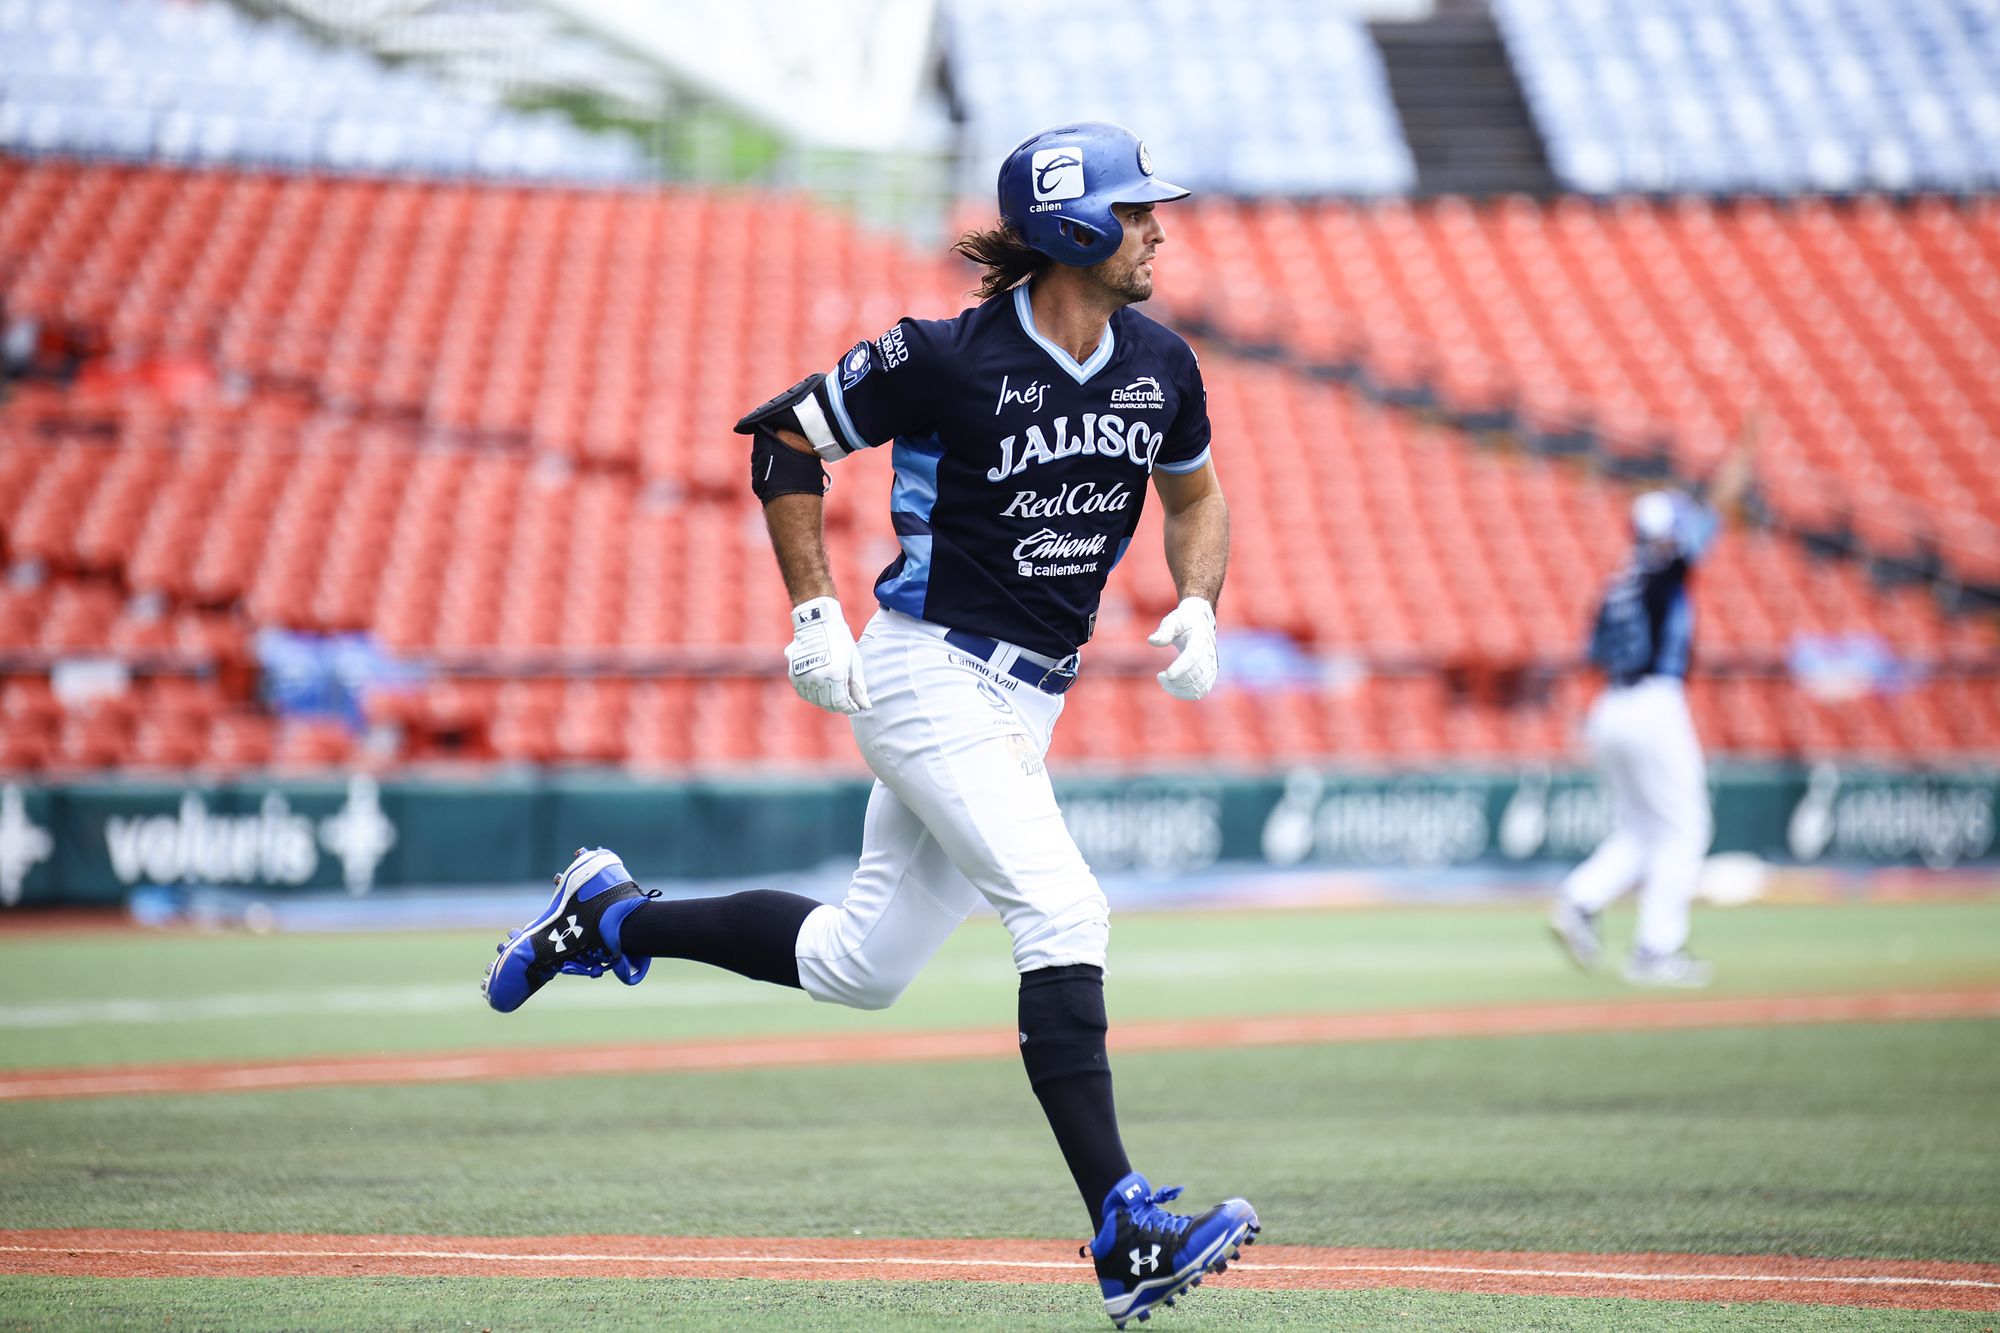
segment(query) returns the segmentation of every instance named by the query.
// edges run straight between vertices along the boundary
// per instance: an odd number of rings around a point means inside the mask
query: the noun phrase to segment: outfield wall
[[[278,892],[341,889],[357,894],[404,886],[501,885],[539,881],[577,844],[614,846],[641,878],[695,880],[809,870],[856,855],[868,785],[856,779],[778,778],[645,783],[620,775],[559,773],[458,782],[347,777],[323,781],[103,781],[40,786],[0,785],[0,905],[116,902],[141,885],[217,885]],[[1078,779],[1058,784],[1069,825],[1093,866],[1103,872],[1187,873],[1218,865],[1348,868],[1507,866],[1580,860],[1609,827],[1609,803],[1585,773],[1407,772],[1380,774],[1304,770],[1267,776],[1197,775]],[[1729,766],[1712,773],[1718,852],[1749,852],[1776,863],[1943,867],[1999,860],[2000,771],[1912,772]]]

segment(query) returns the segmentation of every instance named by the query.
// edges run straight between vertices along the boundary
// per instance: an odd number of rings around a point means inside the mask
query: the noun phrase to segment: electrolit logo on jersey
[[[1100,557],[1105,553],[1109,538],[1103,532],[1084,536],[1042,528],[1017,542],[1014,551],[1018,574],[1023,577],[1053,577],[1097,572],[1101,561],[1084,557]],[[1038,564],[1037,561],[1057,561],[1065,563]]]
[[[1165,436],[1141,422],[1128,423],[1116,413],[1084,413],[1078,431],[1070,432],[1068,416],[1054,418],[1046,433],[1039,423],[1028,426],[1025,431],[999,440],[1000,463],[986,472],[988,481],[998,482],[1025,471],[1028,467],[1080,456],[1126,457],[1141,468],[1148,468]]]
[[[1115,389],[1110,393],[1110,405],[1118,408],[1137,409],[1165,408],[1165,394],[1156,378],[1149,376],[1142,376],[1123,388]]]
[[[1101,487],[1096,481],[1084,481],[1072,484],[1066,482],[1052,495],[1044,495],[1036,490],[1020,490],[1001,512],[1003,517],[1039,519],[1078,515],[1122,512],[1129,505],[1133,492],[1122,482],[1115,482],[1108,487]]]
[[[1066,200],[1081,197],[1085,190],[1084,169],[1080,152],[1072,147],[1056,147],[1036,150],[1030,159],[1034,198],[1037,203]]]

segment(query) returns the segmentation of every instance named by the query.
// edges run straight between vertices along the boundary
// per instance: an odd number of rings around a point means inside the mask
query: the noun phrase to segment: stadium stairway
[[[1426,18],[1416,21],[1371,23],[1368,29],[1382,55],[1391,95],[1416,165],[1418,195],[1451,194],[1478,197],[1509,193],[1543,196],[1555,193],[1557,184],[1493,19],[1482,0],[1441,0]]]

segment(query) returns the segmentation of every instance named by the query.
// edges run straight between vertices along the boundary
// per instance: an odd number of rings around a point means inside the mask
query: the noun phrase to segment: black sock
[[[1131,1169],[1119,1132],[1105,1042],[1107,1026],[1101,969],[1085,964],[1033,970],[1021,976],[1019,1023],[1022,1057],[1031,1082],[1096,1229],[1102,1223],[1101,1208],[1105,1196]]]
[[[773,890],[753,890],[730,895],[681,901],[652,900],[635,907],[624,919],[617,932],[620,950],[629,956],[681,958],[714,965],[754,979],[799,988],[800,983],[796,959],[797,936],[807,915],[822,904],[815,899]]]

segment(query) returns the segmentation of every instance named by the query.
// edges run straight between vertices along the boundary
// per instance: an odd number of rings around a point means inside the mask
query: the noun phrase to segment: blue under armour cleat
[[[650,958],[630,959],[617,947],[617,925],[632,908],[610,913],[613,905],[658,897],[658,890],[641,891],[615,853],[601,849],[580,849],[566,870],[555,877],[556,891],[546,909],[527,925],[510,933],[482,982],[482,992],[491,1008],[503,1013],[515,1011],[559,972],[596,977],[609,970],[627,985],[638,985],[650,967]]]
[[[1100,1231],[1085,1251],[1094,1260],[1107,1313],[1120,1330],[1132,1319],[1148,1320],[1156,1304],[1172,1305],[1176,1297],[1200,1283],[1207,1274],[1223,1271],[1257,1235],[1261,1228],[1255,1209],[1242,1198],[1231,1198],[1192,1218],[1172,1213],[1159,1206],[1180,1196],[1180,1186],[1154,1191],[1144,1177],[1135,1172],[1122,1179],[1106,1197]]]

